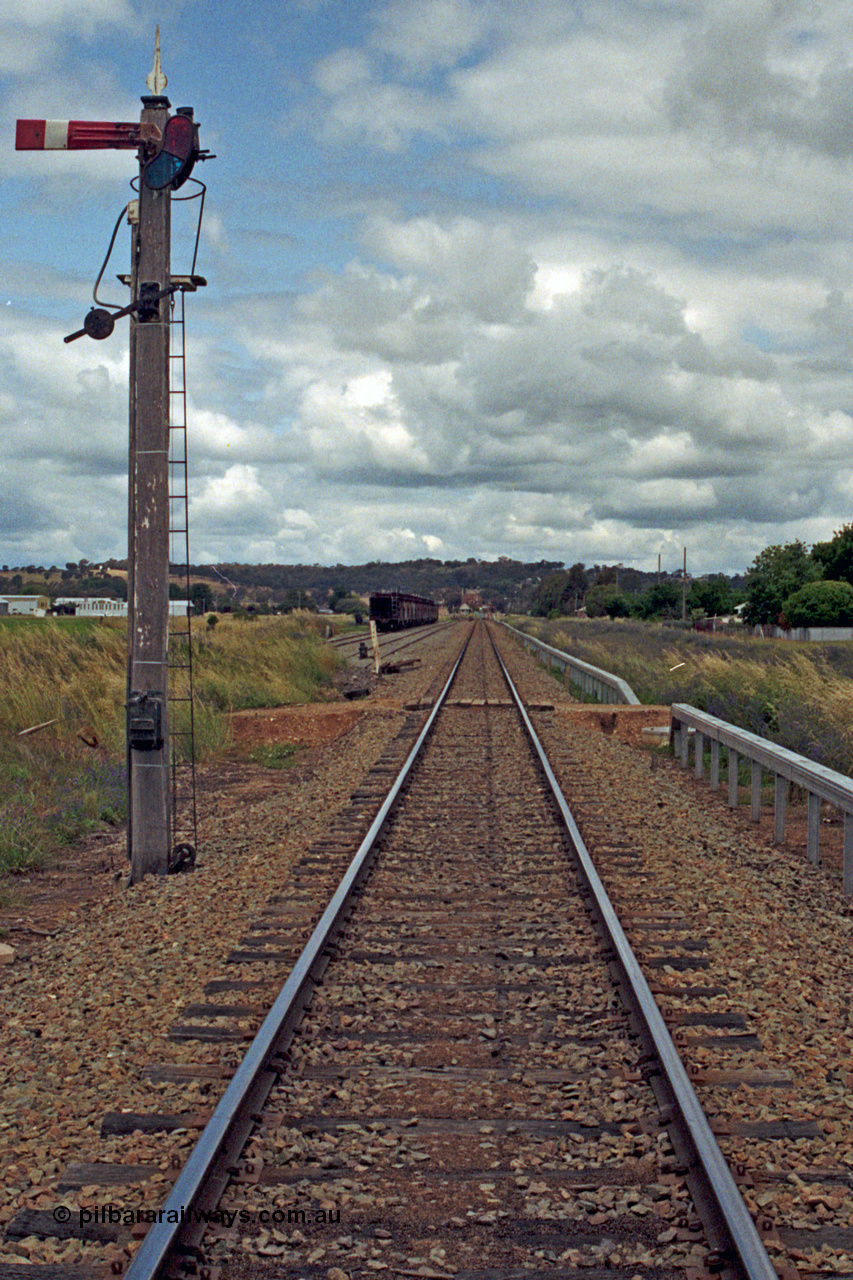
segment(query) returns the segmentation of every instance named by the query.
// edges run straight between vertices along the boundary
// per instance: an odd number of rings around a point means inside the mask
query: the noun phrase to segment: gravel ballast
[[[213,1078],[151,1083],[150,1063],[199,1063],[230,1072],[242,1052],[240,1044],[177,1042],[168,1035],[185,1006],[204,1000],[204,985],[224,974],[224,960],[273,894],[287,894],[289,870],[298,856],[321,838],[406,721],[405,705],[424,699],[438,680],[438,663],[455,644],[452,631],[432,639],[421,667],[378,681],[348,732],[303,754],[295,771],[233,770],[227,789],[204,798],[205,832],[197,870],[125,889],[107,872],[96,900],[65,916],[54,937],[39,938],[0,969],[0,1001],[5,1028],[1,1093],[4,1176],[0,1199],[0,1225],[5,1229],[24,1211],[78,1210],[107,1202],[156,1210],[199,1130],[191,1126],[212,1109],[224,1083]],[[668,909],[691,918],[708,945],[702,981],[723,990],[700,1005],[710,1014],[737,1011],[762,1047],[735,1055],[688,1036],[686,1053],[707,1082],[696,1084],[703,1104],[721,1119],[787,1120],[809,1136],[762,1140],[731,1125],[719,1140],[728,1159],[750,1171],[747,1199],[768,1224],[767,1235],[777,1254],[804,1273],[852,1275],[853,1265],[845,1237],[853,1221],[853,1058],[851,918],[836,875],[772,843],[668,757],[626,744],[601,721],[573,722],[566,691],[507,638],[500,646],[526,699],[554,703],[554,712],[536,712],[535,723],[585,834],[593,841],[641,848],[643,876],[667,886]],[[27,1235],[0,1243],[0,1263],[97,1261],[99,1265],[127,1256],[129,1232],[100,1244]],[[62,1187],[61,1179],[76,1162],[122,1163],[157,1168],[135,1185]],[[188,1124],[168,1135],[100,1136],[106,1112],[185,1114]],[[638,875],[613,861],[601,869],[615,902],[636,912]],[[791,1080],[771,1088],[715,1084],[713,1073],[741,1066]],[[692,1016],[698,1004],[678,994],[685,974],[654,969],[667,1008]],[[262,1015],[263,988],[240,1024],[250,1035]],[[257,966],[230,965],[228,979],[256,981]],[[639,927],[631,941],[652,960],[657,952]],[[807,1246],[830,1226],[838,1231],[836,1245]],[[268,964],[270,989],[287,974]]]

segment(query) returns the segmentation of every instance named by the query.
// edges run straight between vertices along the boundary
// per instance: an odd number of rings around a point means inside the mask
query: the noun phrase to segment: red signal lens
[[[163,149],[183,160],[188,159],[195,146],[195,127],[193,121],[184,115],[174,115],[167,122],[164,132]]]
[[[190,117],[178,114],[171,117],[164,126],[162,147],[156,156],[144,168],[144,181],[150,189],[159,190],[169,186],[176,188],[186,180],[194,164],[197,153],[196,126]]]

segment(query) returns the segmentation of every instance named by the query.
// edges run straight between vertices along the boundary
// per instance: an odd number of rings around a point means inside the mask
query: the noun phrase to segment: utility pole
[[[682,621],[686,621],[687,616],[686,605],[686,583],[687,577],[686,573],[687,551],[685,546],[683,550],[683,563],[682,586]]]
[[[65,338],[66,343],[87,335],[100,341],[111,335],[118,317],[130,315],[128,562],[127,752],[128,776],[128,850],[133,884],[149,873],[167,873],[172,849],[168,704],[169,533],[170,317],[172,296],[177,289],[193,290],[206,283],[201,276],[172,277],[170,260],[171,194],[188,179],[196,161],[207,157],[199,148],[192,108],[181,108],[172,116],[161,65],[158,27],[153,68],[146,81],[150,94],[143,97],[140,123],[28,120],[17,121],[16,150],[135,149],[139,159],[138,199],[127,207],[133,235],[129,282],[132,300],[127,307],[111,310],[92,307],[81,329]]]

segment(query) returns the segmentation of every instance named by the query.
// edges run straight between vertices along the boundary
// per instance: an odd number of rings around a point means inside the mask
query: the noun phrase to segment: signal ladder
[[[173,298],[170,330],[169,527],[171,568],[179,577],[187,602],[186,611],[169,615],[168,672],[168,698],[171,750],[172,801],[171,805],[172,847],[170,866],[193,861],[197,844],[196,772],[195,767],[192,642],[190,618],[190,570],[188,513],[187,416],[185,317],[185,290],[180,288]]]

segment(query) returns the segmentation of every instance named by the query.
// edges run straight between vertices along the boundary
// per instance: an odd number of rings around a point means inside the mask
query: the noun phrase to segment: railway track
[[[427,624],[400,631],[379,633],[380,652],[384,659],[426,640],[457,624],[446,620],[435,624]],[[361,645],[371,646],[369,630],[360,632],[356,635],[346,634],[332,638],[328,643],[353,661]]]
[[[478,626],[438,711],[421,734],[423,750],[386,802],[176,1183],[161,1216],[130,1263],[129,1280],[177,1273],[181,1253],[198,1270],[220,1268],[226,1280],[268,1275],[339,1280],[378,1273],[482,1280],[528,1275],[674,1276],[706,1265],[721,1275],[775,1275],[641,978],[606,900],[590,913],[598,889],[594,870],[574,863],[580,833],[555,803],[484,627]],[[273,901],[246,943],[245,960],[293,949],[292,901]],[[319,902],[332,877],[334,860],[316,849],[304,864],[300,885]],[[374,783],[393,769],[387,757],[374,773]],[[212,1227],[191,1219],[213,1214]]]
[[[462,627],[428,642],[424,668],[395,677],[396,702],[377,704],[333,757],[349,780],[343,789],[320,771],[234,818],[220,857],[212,851],[198,878],[175,878],[104,905],[89,929],[71,930],[38,984],[21,974],[7,1010],[7,1113],[0,1126],[11,1134],[0,1280],[95,1280],[120,1274],[173,1187],[186,1211],[214,1213],[212,1226],[183,1243],[191,1252],[161,1269],[168,1276],[220,1271],[226,1280],[279,1276],[342,1280],[377,1272],[485,1280],[526,1275],[704,1276],[722,1261],[691,1206],[690,1153],[671,1152],[657,1113],[632,1109],[658,1080],[653,1061],[628,1033],[612,987],[597,986],[613,945],[571,941],[562,931],[581,919],[569,863],[553,878],[544,815],[527,819],[527,800],[550,807],[513,723],[509,695],[478,635],[432,734],[430,751],[453,729],[443,763],[419,766],[386,834],[388,844],[335,945],[320,944],[314,976],[320,980],[308,1019],[267,1080],[283,1091],[221,1161],[221,1188],[185,1198],[182,1167],[322,914],[447,680],[439,671]],[[490,627],[542,741],[741,1191],[781,1278],[853,1278],[853,1147],[850,1140],[849,1051],[852,922],[829,880],[774,852],[672,765],[621,745],[612,711],[579,725],[562,689],[497,629]],[[280,816],[323,794],[330,805],[301,847]],[[99,989],[74,985],[99,954]],[[85,1036],[82,1025],[107,991],[108,1009]],[[56,1091],[51,1120],[39,1130],[37,1104]],[[608,1067],[604,1042],[612,1027],[623,1056]],[[409,803],[431,768],[420,816]],[[595,1017],[574,1010],[575,987],[588,998]],[[513,903],[525,935],[512,951]],[[73,1015],[57,1023],[51,1015],[65,1002]],[[463,978],[462,952],[480,973]],[[135,1013],[115,1021],[110,1006]],[[552,897],[563,913],[552,927]],[[443,859],[444,880],[429,880]]]

